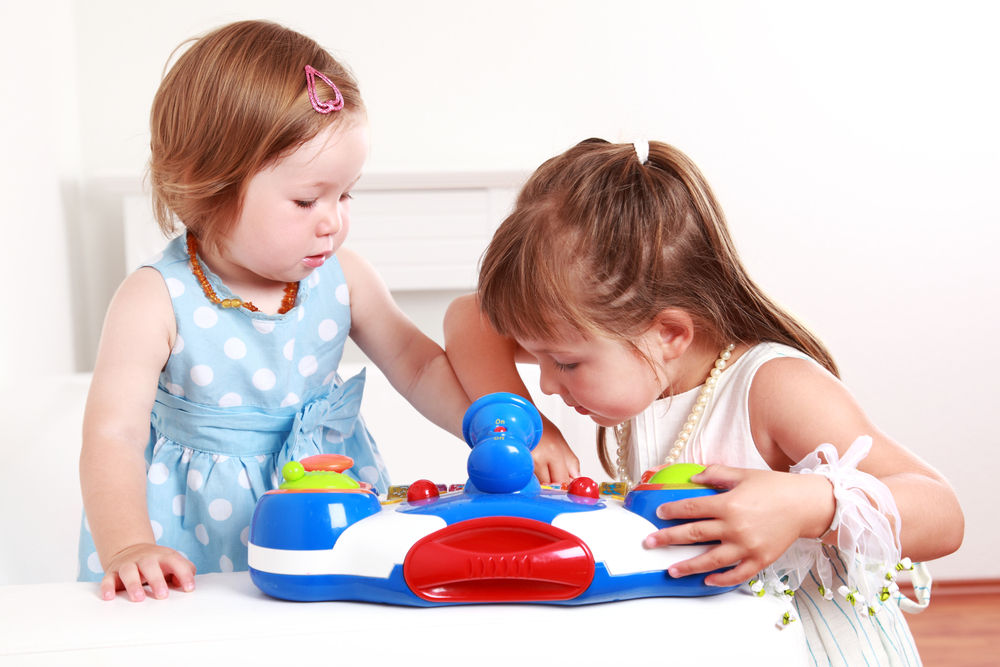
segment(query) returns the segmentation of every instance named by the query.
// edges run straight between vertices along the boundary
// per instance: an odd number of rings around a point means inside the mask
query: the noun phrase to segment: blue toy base
[[[453,606],[466,603],[429,602],[414,595],[405,582],[402,566],[396,566],[388,579],[347,575],[290,575],[274,574],[250,569],[251,580],[263,592],[272,597],[294,601],[316,602],[323,601],[361,601],[420,607]],[[704,579],[708,574],[695,575],[674,579],[662,571],[616,576],[609,575],[601,563],[595,565],[593,582],[586,592],[572,600],[540,601],[530,600],[518,601],[539,604],[572,605],[601,603],[629,599],[655,597],[696,597],[722,594],[736,587],[712,587],[704,585]],[[510,603],[510,599],[493,602]],[[488,599],[480,603],[492,603]]]
[[[422,607],[491,603],[588,604],[647,597],[716,595],[734,589],[705,586],[706,573],[673,579],[666,573],[672,565],[704,554],[712,545],[674,545],[650,550],[643,546],[648,535],[670,524],[655,517],[660,504],[718,493],[713,489],[688,483],[640,485],[628,493],[624,502],[612,496],[601,496],[594,480],[579,478],[564,488],[542,488],[532,472],[531,450],[540,438],[542,425],[536,409],[524,399],[511,395],[490,395],[475,402],[466,415],[462,430],[473,449],[468,462],[469,479],[461,491],[441,494],[436,485],[422,479],[409,487],[406,501],[382,507],[375,495],[362,488],[345,488],[340,472],[352,463],[345,457],[321,455],[285,465],[282,489],[268,492],[259,499],[250,528],[248,559],[253,584],[272,597],[298,601],[349,600]]]

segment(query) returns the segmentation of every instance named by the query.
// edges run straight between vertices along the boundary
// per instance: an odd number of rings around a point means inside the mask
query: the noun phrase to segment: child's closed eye
[[[311,208],[315,205],[317,200],[295,200],[294,202],[296,206],[300,208],[307,209]]]
[[[570,371],[575,369],[578,365],[578,363],[571,363],[565,364],[557,362],[554,362],[554,366],[557,371],[562,372]]]

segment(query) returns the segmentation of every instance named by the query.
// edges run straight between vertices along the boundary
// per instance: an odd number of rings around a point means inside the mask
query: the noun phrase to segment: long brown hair
[[[206,243],[217,245],[239,218],[247,186],[254,175],[332,125],[364,121],[365,110],[356,81],[347,69],[313,40],[280,25],[264,21],[241,21],[221,27],[196,40],[181,56],[165,76],[154,99],[151,114],[151,156],[149,169],[154,215],[165,236],[174,233],[177,219]],[[342,111],[325,114],[315,112],[308,97],[305,70],[307,64],[326,75],[339,89],[345,101]],[[316,89],[321,101],[335,97],[332,90],[318,79]]]
[[[805,352],[836,376],[839,372],[829,352],[814,334],[771,300],[748,275],[731,238],[723,212],[702,173],[686,155],[670,145],[650,141],[648,161],[640,164],[633,144],[614,144],[591,138],[539,166],[521,190],[514,209],[497,230],[481,261],[478,292],[480,307],[495,330],[503,336],[528,340],[551,339],[558,330],[567,327],[585,336],[596,335],[615,338],[642,354],[632,341],[647,330],[657,315],[665,309],[681,309],[693,317],[697,331],[719,345],[779,342]],[[605,471],[614,476],[602,426],[598,433],[598,451]]]

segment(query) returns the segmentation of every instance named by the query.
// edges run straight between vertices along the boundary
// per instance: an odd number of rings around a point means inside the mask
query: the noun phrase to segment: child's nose
[[[562,394],[562,384],[554,377],[554,373],[543,368],[540,373],[539,385],[542,392],[547,395]]]
[[[342,214],[339,210],[335,210],[322,218],[317,227],[317,236],[324,236],[337,234],[342,229]]]

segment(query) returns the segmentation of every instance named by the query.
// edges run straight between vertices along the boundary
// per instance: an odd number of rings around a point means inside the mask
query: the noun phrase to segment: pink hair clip
[[[341,110],[344,105],[344,101],[340,91],[332,81],[322,73],[307,64],[305,68],[309,98],[314,109],[318,112],[324,114]],[[321,80],[331,87],[335,94],[335,99],[320,102],[316,91],[315,76],[319,76]]]

